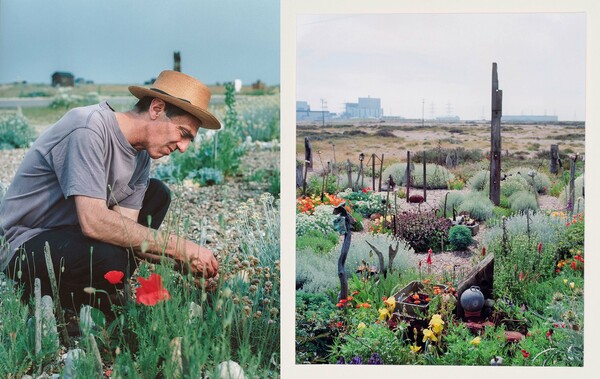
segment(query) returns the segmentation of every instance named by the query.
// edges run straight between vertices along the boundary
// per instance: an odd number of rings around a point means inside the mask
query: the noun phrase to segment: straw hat
[[[197,118],[201,121],[201,127],[208,129],[221,129],[221,122],[207,110],[211,95],[210,90],[203,83],[192,77],[177,71],[166,70],[161,72],[151,88],[135,86],[129,86],[128,88],[131,93],[139,99],[148,96],[159,98],[179,108],[184,110]]]

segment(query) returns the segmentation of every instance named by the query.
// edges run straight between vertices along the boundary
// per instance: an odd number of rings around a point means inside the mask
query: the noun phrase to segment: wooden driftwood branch
[[[339,259],[338,260],[338,275],[340,282],[340,292],[338,301],[339,300],[348,298],[348,281],[345,269],[345,264],[351,242],[351,228],[355,221],[345,208],[345,203],[342,203],[333,209],[333,214],[338,215],[343,219],[340,221],[344,223],[340,227],[340,232],[343,232],[344,238]]]
[[[384,260],[382,252],[380,251],[373,245],[368,241],[366,241],[366,242],[376,254],[378,257],[379,264],[379,268],[378,273],[381,274],[381,272],[384,276],[384,279],[387,275],[387,271],[384,264]]]

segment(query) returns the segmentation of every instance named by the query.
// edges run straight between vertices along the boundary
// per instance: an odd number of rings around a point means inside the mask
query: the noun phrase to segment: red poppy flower
[[[524,358],[528,358],[530,355],[530,353],[523,349],[522,348],[521,352]]]
[[[570,265],[573,270],[576,270],[577,266],[576,268],[576,262],[574,261],[572,261]]]
[[[341,321],[336,323],[336,327],[340,328],[344,325],[343,324]]]
[[[428,252],[428,254],[427,258],[426,263],[430,265],[432,264],[431,253],[432,255],[432,249],[429,249]]]
[[[541,241],[538,245],[538,249],[537,247],[538,253],[541,253],[542,249],[542,244]]]
[[[120,271],[113,270],[108,272],[103,277],[111,284],[115,285],[119,283],[122,283],[122,278],[124,277],[124,273]]]
[[[141,303],[145,305],[152,306],[161,301],[170,299],[170,295],[168,291],[163,287],[162,282],[162,278],[157,274],[151,274],[149,278],[147,279],[138,276],[138,280],[141,286],[136,289],[136,299],[137,303]]]

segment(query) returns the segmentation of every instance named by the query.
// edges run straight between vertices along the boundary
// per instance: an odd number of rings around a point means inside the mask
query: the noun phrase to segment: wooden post
[[[558,161],[559,157],[558,152],[558,145],[556,144],[552,144],[550,150],[550,167],[549,169],[551,174],[558,174]]]
[[[497,207],[500,202],[500,186],[501,164],[501,127],[502,105],[502,90],[498,90],[498,82],[497,65],[494,61],[492,72],[492,97],[491,106],[492,110],[491,131],[491,142],[490,165],[490,187],[489,198]]]
[[[569,214],[573,214],[574,207],[575,193],[575,185],[574,183],[575,179],[576,167],[577,155],[575,155],[575,159],[571,158],[570,161],[570,172],[569,191],[569,195],[568,210]]]
[[[410,174],[410,151],[407,151],[407,165],[405,173],[407,179],[406,182],[406,200],[408,204],[409,202],[409,193],[411,181],[410,180],[411,175]]]
[[[424,200],[422,201],[426,202],[427,198],[427,189],[426,170],[426,152],[424,149],[423,154],[423,196]]]
[[[349,159],[347,159],[347,167],[348,183],[350,186],[351,188],[352,186],[352,167]]]
[[[179,51],[175,51],[177,52],[174,52],[174,71],[181,72],[181,55]]]
[[[309,137],[305,137],[305,156],[304,167],[303,188],[303,196],[306,196],[307,176],[309,169],[312,169],[312,150],[310,142],[308,138]]]
[[[375,163],[376,158],[376,154],[373,153],[372,156],[372,190],[375,191],[376,191],[375,182],[375,167],[376,161]]]
[[[380,164],[379,181],[379,192],[381,192],[382,188],[382,180],[383,166],[384,156],[383,152],[381,157]]]

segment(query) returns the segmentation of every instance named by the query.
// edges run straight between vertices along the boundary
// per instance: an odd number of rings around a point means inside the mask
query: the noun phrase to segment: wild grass
[[[176,271],[168,264],[142,264],[134,276],[148,277],[151,272],[161,275],[164,287],[171,297],[152,306],[138,304],[130,298],[123,307],[113,305],[114,321],[109,322],[101,315],[94,318],[96,326],[82,336],[78,347],[84,349],[86,356],[76,363],[77,375],[81,377],[100,377],[104,374],[94,363],[94,354],[90,344],[92,334],[102,354],[103,361],[112,366],[112,377],[137,377],[144,378],[217,376],[217,367],[220,362],[232,360],[240,363],[248,377],[279,378],[279,333],[280,269],[279,256],[280,236],[279,207],[270,195],[266,194],[240,206],[234,227],[239,231],[238,250],[226,255],[221,265],[221,275],[211,292],[203,280]],[[32,349],[30,326],[26,320],[32,312],[31,305],[19,302],[19,292],[8,286],[0,298],[0,377],[16,377],[41,371],[60,372],[64,369],[58,363],[59,350],[44,348],[37,356]]]

